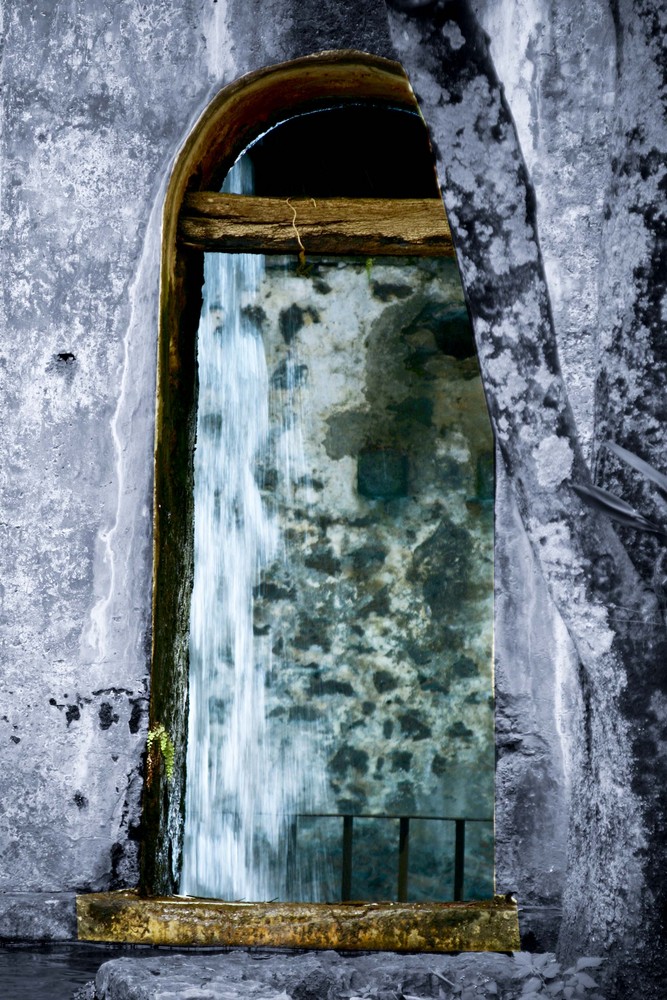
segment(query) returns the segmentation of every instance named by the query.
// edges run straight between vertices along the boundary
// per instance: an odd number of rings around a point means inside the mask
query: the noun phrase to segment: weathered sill
[[[499,895],[489,900],[463,903],[370,903],[360,902],[325,904],[297,903],[243,903],[175,896],[142,898],[134,890],[84,895],[77,896],[78,940],[181,946],[247,946],[437,953],[475,951],[511,952],[520,949],[517,904]]]

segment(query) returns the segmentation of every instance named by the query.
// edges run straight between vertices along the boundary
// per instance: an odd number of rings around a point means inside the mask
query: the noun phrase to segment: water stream
[[[264,270],[264,257],[247,254],[206,254],[204,296],[198,339],[199,406],[195,458],[195,571],[191,608],[189,722],[185,834],[181,890],[184,894],[250,901],[309,897],[313,890],[293,884],[299,878],[288,855],[294,815],[308,810],[316,784],[324,779],[313,767],[312,751],[300,744],[298,730],[287,736],[267,718],[266,695],[282,662],[273,654],[271,636],[256,637],[253,628],[254,595],[268,566],[288,559],[277,517],[279,499],[267,497],[262,478],[269,466],[277,472],[274,492],[289,492],[303,475],[304,463],[295,405],[290,407],[277,434],[269,419],[269,381],[263,343],[250,306],[256,301]],[[224,189],[246,194],[251,183],[243,162],[232,171]],[[286,366],[287,387],[296,392],[293,359]]]
[[[182,893],[222,899],[322,901],[344,898],[387,900],[402,895],[412,901],[447,899],[454,894],[454,819],[465,819],[465,894],[473,899],[490,895],[493,881],[493,720],[491,704],[492,576],[492,438],[456,264],[439,260],[318,258],[304,275],[293,259],[234,254],[207,254],[198,343],[198,416],[194,471],[194,585],[191,605],[189,719]],[[226,190],[251,193],[250,163],[245,155],[231,173]],[[399,838],[409,822],[409,849],[399,873]]]

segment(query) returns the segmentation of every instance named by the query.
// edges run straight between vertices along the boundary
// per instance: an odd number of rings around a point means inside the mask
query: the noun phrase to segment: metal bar
[[[286,865],[287,885],[294,885],[296,877],[297,871],[297,816],[293,816],[290,822],[288,833]]]
[[[407,818],[419,820],[433,820],[454,822],[455,820],[462,819],[467,823],[476,822],[489,823],[493,823],[493,817],[466,817],[442,815],[418,814],[410,814]],[[404,818],[405,814],[379,814],[355,813],[356,819],[399,819]],[[309,812],[296,814],[297,816],[307,818],[341,818],[344,814],[330,812],[314,813]]]
[[[455,821],[455,847],[454,870],[454,890],[453,897],[455,902],[463,900],[464,884],[465,827],[466,819],[457,818]]]
[[[353,815],[343,815],[343,841],[342,864],[341,897],[341,901],[345,902],[351,900],[352,878],[352,861],[353,839]]]
[[[409,851],[409,835],[410,817],[401,817],[399,823],[399,857],[397,898],[398,902],[407,902],[408,896]]]

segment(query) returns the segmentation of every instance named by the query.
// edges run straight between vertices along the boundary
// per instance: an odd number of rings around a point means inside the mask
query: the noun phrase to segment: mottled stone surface
[[[225,955],[191,957],[182,955],[142,959],[121,959],[103,964],[96,977],[96,989],[99,1000],[168,1000],[189,996],[210,1000],[235,1000],[242,997],[259,999],[333,1000],[342,996],[361,995],[371,987],[380,1000],[389,1000],[401,992],[420,998],[440,997],[447,982],[455,986],[474,988],[492,980],[503,986],[520,985],[520,966],[509,956],[486,954],[451,956],[398,956],[388,953],[359,957],[344,957],[334,952],[285,956],[233,952]]]
[[[286,549],[255,590],[255,654],[266,662],[274,656],[266,710],[275,744],[302,739],[314,766],[324,767],[328,786],[313,812],[491,818],[493,814],[492,615],[493,532],[488,490],[480,496],[479,467],[493,462],[490,427],[455,263],[438,261],[413,262],[317,262],[307,277],[296,275],[294,266],[269,263],[255,306],[267,353],[274,439],[268,466],[257,471],[268,505],[277,505]],[[410,899],[450,897],[454,832],[426,821],[412,830]],[[353,887],[354,898],[393,898],[397,871],[398,821],[358,823],[354,871],[370,864],[378,869]],[[480,899],[492,894],[491,823],[468,829],[467,892]],[[340,850],[338,824],[330,823],[328,836]],[[375,855],[394,859],[378,867]]]
[[[76,938],[76,917],[75,894],[71,892],[50,893],[44,892],[0,892],[0,940],[8,940],[16,938],[26,941],[35,940],[71,940]]]

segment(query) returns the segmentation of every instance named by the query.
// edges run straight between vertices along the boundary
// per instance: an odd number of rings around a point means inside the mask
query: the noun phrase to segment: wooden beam
[[[390,255],[413,256],[454,256],[451,234],[442,203],[439,199],[285,199],[200,192],[186,195],[177,233],[182,245],[200,250],[276,254],[298,254],[302,249],[308,255],[326,254],[371,256]]]

